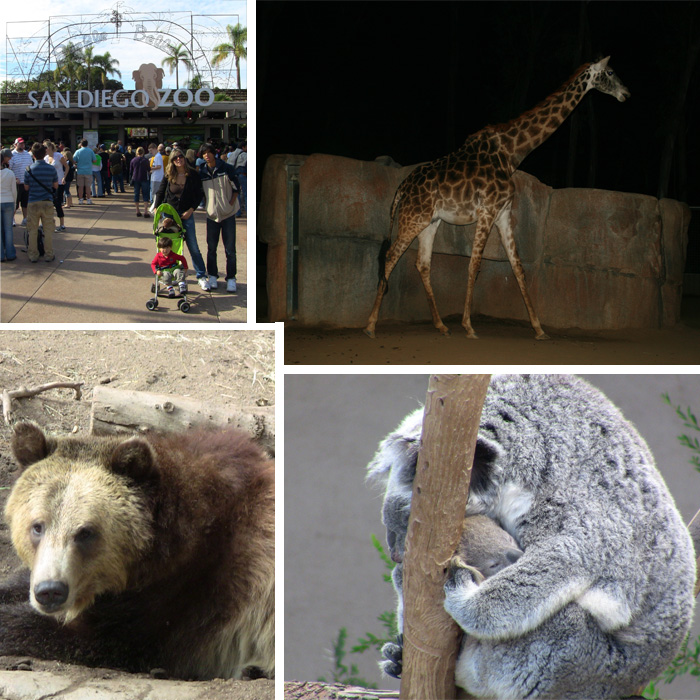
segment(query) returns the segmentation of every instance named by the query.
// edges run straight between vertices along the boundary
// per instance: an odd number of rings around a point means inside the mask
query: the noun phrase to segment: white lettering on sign
[[[149,94],[143,90],[136,90],[131,93],[130,100],[127,90],[119,89],[112,94],[112,90],[78,90],[75,99],[71,91],[66,91],[63,95],[59,90],[53,93],[46,91],[38,98],[39,93],[35,90],[28,93],[30,104],[29,109],[39,109],[72,108],[85,109],[90,107],[117,108],[127,108],[129,104],[133,107],[142,109],[150,104]],[[200,88],[193,94],[191,90],[182,88],[177,90],[165,89],[159,90],[159,107],[188,107],[195,104],[204,108],[214,103],[215,97],[214,91],[209,88]]]

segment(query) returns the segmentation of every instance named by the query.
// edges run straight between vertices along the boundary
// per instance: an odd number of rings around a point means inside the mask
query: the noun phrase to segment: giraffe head
[[[590,80],[589,87],[594,88],[604,93],[612,95],[620,102],[624,102],[631,94],[627,88],[622,83],[619,78],[608,64],[610,58],[609,56],[589,65]]]

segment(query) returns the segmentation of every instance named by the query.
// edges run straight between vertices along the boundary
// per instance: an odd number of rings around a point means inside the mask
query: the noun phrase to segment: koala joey
[[[457,662],[456,683],[476,697],[521,698],[613,698],[632,694],[670,664],[686,635],[692,619],[695,560],[691,539],[643,438],[602,393],[579,378],[560,375],[503,375],[492,378],[482,412],[465,515],[484,514],[499,523],[523,549],[522,556],[481,583],[473,569],[453,564],[445,588],[445,608],[465,632]],[[392,559],[402,563],[424,410],[411,413],[381,444],[368,469],[368,475],[385,485],[383,516]],[[403,625],[400,565],[394,579],[398,597],[399,632]]]
[[[479,584],[519,559],[523,553],[513,538],[492,519],[483,515],[465,516],[460,542],[453,558],[453,567],[462,568],[470,568],[475,580]],[[380,665],[387,675],[399,678],[402,670],[402,635],[398,636],[397,643],[386,643],[382,649],[385,660]],[[392,573],[395,588],[402,596],[402,578],[403,568],[402,564],[397,564]]]

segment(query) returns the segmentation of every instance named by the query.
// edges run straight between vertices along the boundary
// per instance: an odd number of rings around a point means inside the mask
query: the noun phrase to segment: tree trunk
[[[270,453],[274,454],[275,425],[274,420],[274,407],[247,407],[235,408],[223,406],[216,407],[186,398],[111,388],[99,385],[94,388],[91,412],[90,431],[97,434],[108,434],[154,430],[163,431],[181,431],[196,427],[236,427],[247,431],[263,445]]]
[[[433,375],[430,379],[426,402],[422,433],[422,446],[418,457],[406,546],[403,586],[404,601],[403,666],[401,698],[427,700],[455,698],[454,670],[461,636],[460,629],[444,609],[444,584],[450,560],[459,543],[467,501],[472,464],[481,411],[490,379],[490,375]]]

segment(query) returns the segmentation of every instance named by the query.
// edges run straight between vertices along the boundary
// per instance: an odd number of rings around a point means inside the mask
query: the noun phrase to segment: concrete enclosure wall
[[[528,290],[543,325],[558,328],[606,329],[655,328],[674,325],[679,319],[690,210],[685,203],[643,195],[591,189],[552,189],[522,171],[514,175],[516,191],[512,214],[517,248],[525,271]],[[398,185],[415,166],[398,167],[389,157],[372,162],[319,154],[307,156],[276,155],[269,158],[263,174],[259,234],[262,241],[268,243],[268,288],[270,321],[287,320],[288,225],[290,172],[297,170],[298,204],[298,305],[294,316],[301,324],[311,326],[364,327],[374,299],[378,280],[378,253],[389,227],[391,202]],[[454,226],[442,223],[435,239],[431,278],[441,316],[463,313],[468,265],[476,225]],[[527,320],[525,305],[496,230],[489,237],[475,289],[473,313],[500,318]],[[415,240],[392,273],[379,320],[419,321],[431,319],[422,283],[415,266],[417,247]]]

